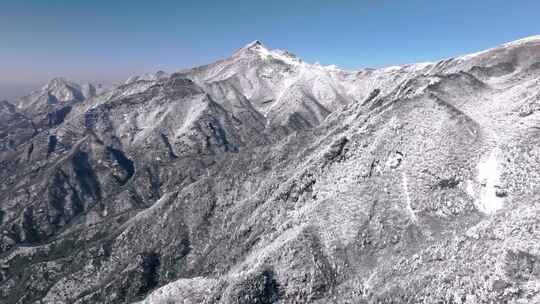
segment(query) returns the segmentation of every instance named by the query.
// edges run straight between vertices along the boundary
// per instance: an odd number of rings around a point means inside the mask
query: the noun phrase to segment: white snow
[[[169,74],[166,73],[162,71],[157,71],[159,72],[151,73],[146,73],[142,75],[134,75],[129,77],[124,83],[125,84],[130,84],[134,82],[141,81],[155,81],[169,77]]]
[[[532,36],[521,39],[503,44],[499,47],[505,47],[518,46],[527,43],[536,42],[540,42],[540,35],[535,35],[537,36]],[[480,55],[488,53],[492,51],[497,48],[492,48],[488,49],[473,53],[465,55],[460,56],[456,58],[457,60],[462,61],[468,60],[476,57]]]
[[[534,35],[536,36],[532,36],[517,40],[503,44],[503,46],[507,47],[511,46],[515,46],[527,43],[534,42],[540,42],[540,35]]]
[[[376,276],[377,272],[375,271],[373,271],[371,275],[368,278],[362,285],[362,292],[363,294],[367,294],[369,290],[371,290],[373,286],[372,285],[372,281],[375,276]]]
[[[433,65],[435,64],[432,62],[419,62],[421,63],[417,63],[412,65],[414,69],[419,70],[421,70]]]
[[[303,63],[300,59],[289,53],[285,51],[277,50],[269,50],[262,46],[263,45],[257,45],[256,49],[259,55],[262,59],[265,59],[269,57],[280,60],[290,65],[299,65]]]
[[[376,70],[378,71],[386,73],[399,72],[397,71],[408,72],[416,72],[421,71],[430,66],[434,65],[434,63],[432,62],[421,62],[419,63],[409,64],[399,65],[389,66],[383,67]]]
[[[466,190],[467,194],[468,194],[472,197],[476,197],[476,194],[474,185],[474,181],[469,179],[466,183]]]
[[[415,223],[417,222],[417,218],[415,213],[413,209],[412,209],[410,196],[408,186],[408,178],[406,174],[402,172],[402,186],[404,191],[406,202],[406,209],[410,216],[412,222]]]
[[[386,166],[392,169],[394,169],[398,167],[400,165],[403,158],[403,156],[402,155],[398,153],[394,153],[394,155],[390,157],[389,158],[386,163]]]
[[[488,50],[483,50],[478,52],[472,53],[465,55],[460,56],[455,59],[459,61],[464,61],[469,60],[476,57],[489,52],[493,50],[494,49],[486,49]]]
[[[402,69],[402,66],[387,66],[389,67],[385,67],[381,69],[382,71],[386,72],[390,72],[397,71]]]
[[[295,66],[299,66],[311,69],[317,69],[331,71],[335,72],[346,71],[333,64],[324,66],[317,62],[313,64],[306,63],[306,62],[285,50],[277,49],[273,49],[271,50],[267,48],[261,42],[255,41],[241,49],[246,49],[248,48],[256,51],[262,59],[266,59],[269,57],[280,60],[290,65]]]
[[[500,184],[500,165],[498,159],[499,149],[494,149],[478,163],[478,178],[480,185],[476,205],[480,211],[486,214],[491,214],[503,207],[504,199],[500,197],[496,196],[496,189]],[[469,192],[472,189],[468,189]]]
[[[323,66],[324,69],[331,71],[342,71],[342,69],[340,69],[337,65],[333,64],[331,65]]]

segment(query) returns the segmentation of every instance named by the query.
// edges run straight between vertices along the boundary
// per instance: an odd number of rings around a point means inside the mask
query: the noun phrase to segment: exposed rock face
[[[498,303],[540,302],[539,267],[540,136],[538,109],[540,90],[540,38],[532,37],[479,53],[433,63],[354,71],[308,64],[288,52],[268,49],[258,40],[235,52],[229,59],[170,75],[160,72],[130,79],[126,83],[105,92],[58,79],[14,104],[0,104],[0,303]]]

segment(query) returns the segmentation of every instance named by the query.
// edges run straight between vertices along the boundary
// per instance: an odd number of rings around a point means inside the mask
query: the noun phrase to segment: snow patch
[[[342,71],[342,69],[341,69],[336,65],[332,64],[332,65],[323,66],[324,69],[331,71]]]
[[[402,66],[387,66],[389,67],[385,67],[381,69],[384,72],[391,72],[398,71],[402,69]]]
[[[478,180],[480,184],[476,192],[471,182],[469,182],[466,189],[469,194],[475,197],[475,204],[478,210],[486,214],[492,214],[503,207],[504,203],[504,198],[497,196],[496,193],[500,186],[500,178],[501,174],[500,169],[500,164],[498,159],[500,152],[498,149],[494,149],[485,157],[481,159],[477,166],[478,174]]]
[[[408,185],[408,178],[407,176],[403,171],[402,176],[402,186],[404,191],[406,202],[406,209],[410,216],[411,221],[415,223],[417,222],[417,218],[415,213],[413,209],[412,208],[409,190]]]
[[[386,166],[392,169],[396,169],[401,163],[403,158],[403,154],[399,152],[395,152],[393,156],[389,157],[389,158],[386,163]]]
[[[270,51],[264,47],[260,46],[256,48],[256,49],[259,55],[262,59],[265,59],[269,57],[280,60],[290,65],[300,65],[303,63],[300,59],[293,55],[285,51],[279,50],[274,50]]]

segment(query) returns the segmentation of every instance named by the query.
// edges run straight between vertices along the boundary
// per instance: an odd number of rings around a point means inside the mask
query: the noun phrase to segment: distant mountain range
[[[307,63],[287,51],[270,49],[256,40],[216,63],[168,74],[164,72],[131,77],[122,84],[111,86],[81,85],[59,77],[19,99],[0,102],[0,303],[364,303],[540,303],[540,35],[515,41],[478,53],[432,62],[353,71]]]
[[[14,81],[0,80],[0,100],[14,100],[18,98],[27,94],[30,92],[39,88],[39,84],[33,83],[32,82]]]

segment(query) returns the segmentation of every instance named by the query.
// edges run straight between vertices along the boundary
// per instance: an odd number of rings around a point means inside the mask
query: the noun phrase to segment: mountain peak
[[[78,88],[79,85],[70,81],[63,77],[55,77],[50,80],[43,88],[45,90],[57,89],[62,88],[69,87],[74,88]]]
[[[241,54],[246,52],[261,51],[268,51],[268,50],[264,44],[259,40],[254,40],[238,50],[233,54],[236,55]]]
[[[84,95],[81,91],[81,86],[77,83],[72,82],[63,77],[55,77],[50,80],[45,86],[43,86],[40,92],[42,94],[49,94],[54,96],[57,100],[62,102],[67,101],[81,101],[85,99]]]
[[[285,50],[277,49],[269,49],[259,40],[255,40],[237,51],[233,55],[233,57],[237,57],[250,56],[256,55],[256,56],[264,59],[271,58],[277,59],[285,63],[292,65],[297,65],[303,63],[303,61],[295,55]]]
[[[264,44],[259,40],[254,40],[243,47],[243,49],[248,49],[261,47],[265,48]]]
[[[167,78],[171,75],[161,70],[156,71],[158,72],[152,73],[147,73],[140,75],[134,75],[129,77],[124,83],[124,84],[128,84],[133,83],[139,81],[155,81]]]
[[[66,78],[62,77],[54,77],[49,81],[47,85],[52,85],[63,84],[67,84],[68,82]]]

